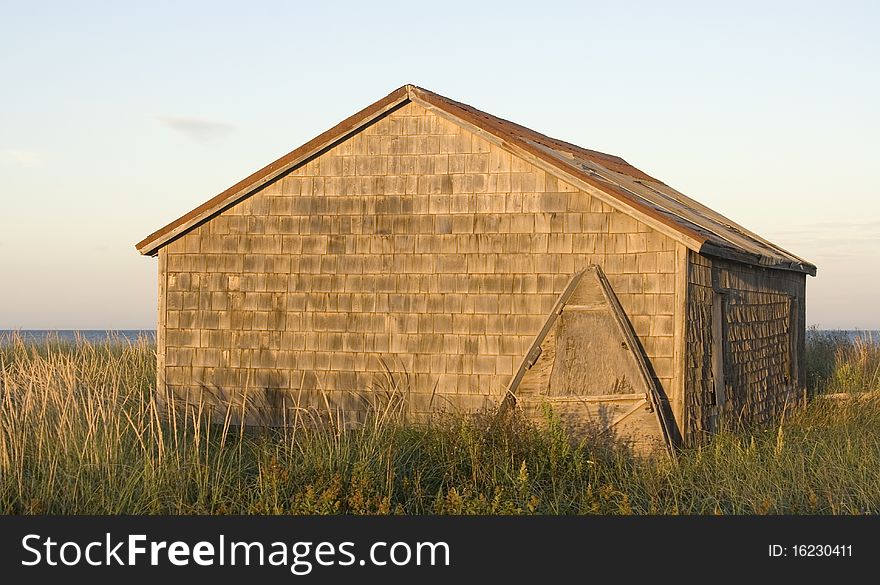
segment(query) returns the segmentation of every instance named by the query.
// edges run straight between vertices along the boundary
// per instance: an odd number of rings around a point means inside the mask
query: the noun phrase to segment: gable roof
[[[239,182],[188,213],[146,237],[135,246],[141,254],[156,255],[160,248],[253,193],[261,187],[308,162],[378,119],[410,102],[414,102],[535,164],[554,175],[581,188],[615,208],[626,212],[699,253],[771,268],[816,274],[816,266],[766,240],[634,167],[619,157],[583,148],[542,134],[415,86],[406,84],[310,141]]]

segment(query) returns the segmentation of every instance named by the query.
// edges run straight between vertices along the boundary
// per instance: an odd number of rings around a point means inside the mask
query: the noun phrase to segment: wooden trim
[[[158,306],[156,342],[156,398],[160,408],[164,408],[166,399],[165,374],[166,349],[165,345],[167,314],[167,251],[163,249],[158,251]]]
[[[677,441],[683,445],[687,426],[686,421],[685,399],[687,388],[687,366],[686,362],[687,354],[687,336],[688,296],[690,265],[690,252],[686,247],[680,244],[676,244],[675,252],[676,260],[674,299],[673,381],[672,386],[673,394],[670,405],[677,430]]]
[[[583,305],[576,305],[567,304],[561,309],[565,312],[572,311],[584,312],[605,310],[605,306],[597,304]]]
[[[810,264],[802,264],[795,262],[771,262],[766,257],[726,247],[710,242],[704,242],[700,249],[696,250],[701,254],[769,269],[786,270],[809,274],[816,277],[817,268]]]
[[[630,408],[625,412],[620,414],[613,420],[609,426],[612,428],[636,412],[646,404],[648,404],[649,401],[647,396],[642,396],[642,400],[638,401]],[[674,452],[670,447],[669,451],[672,453]],[[662,414],[657,416],[662,417]],[[667,442],[667,448],[669,445]]]
[[[799,349],[800,327],[800,316],[799,303],[797,297],[790,297],[789,314],[789,369],[790,385],[801,390],[800,379]]]
[[[626,340],[648,387],[650,396],[650,402],[653,406],[664,442],[671,456],[675,459],[675,448],[670,424],[667,417],[667,413],[657,384],[649,368],[640,343],[638,339],[603,270],[598,266],[593,267],[600,282],[603,295],[611,308],[619,329]]]
[[[332,146],[409,101],[408,86],[404,86],[346,119],[327,131],[247,177],[203,204],[148,236],[136,245],[137,250],[143,255],[154,255],[158,249],[204,221],[213,215],[232,205],[267,183],[292,170]]]
[[[536,335],[528,352],[524,355],[514,376],[508,385],[505,395],[505,401],[509,397],[515,398],[515,392],[526,372],[533,366],[540,354],[540,346],[561,312],[565,304],[572,294],[585,273],[585,269],[577,272],[572,275],[553,307],[540,331]]]
[[[679,201],[687,207],[691,207],[696,209],[713,222],[731,227],[749,238],[759,242],[783,255],[791,257],[805,266],[809,265],[814,271],[816,267],[806,260],[796,255],[724,216],[703,204],[679,192],[673,188],[659,181],[655,181],[650,185],[639,179],[635,180],[648,188]]]
[[[539,402],[556,403],[580,403],[603,402],[621,401],[644,400],[648,399],[647,394],[643,393],[631,393],[627,394],[586,395],[568,396],[541,396]]]
[[[806,392],[809,390],[806,375],[806,290],[806,278],[804,275],[797,286],[798,310],[798,335],[797,350],[798,370],[799,375],[798,382],[798,386]]]
[[[643,223],[696,251],[700,250],[706,240],[704,236],[679,224],[671,219],[633,198],[632,195],[619,186],[605,181],[601,181],[571,165],[560,166],[560,161],[551,154],[514,136],[506,135],[494,128],[490,131],[479,125],[479,120],[471,121],[467,118],[474,118],[463,112],[450,112],[444,100],[425,99],[431,93],[414,93],[412,101],[428,109],[437,115],[460,126],[499,147],[595,197],[617,210],[631,215]]]
[[[712,304],[712,369],[715,394],[715,406],[718,413],[722,412],[727,399],[726,383],[724,374],[725,356],[725,338],[724,293],[714,290]]]

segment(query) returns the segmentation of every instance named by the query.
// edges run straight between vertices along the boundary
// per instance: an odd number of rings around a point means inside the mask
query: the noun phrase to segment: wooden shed
[[[422,415],[439,409],[468,412],[494,407],[510,396],[527,413],[540,417],[546,403],[577,432],[579,425],[600,424],[642,450],[670,443],[699,444],[720,425],[769,421],[804,390],[805,281],[817,268],[614,156],[568,144],[417,87],[405,85],[137,243],[139,252],[159,258],[158,391],[162,399],[207,404],[248,421],[287,421],[293,409],[329,407],[348,421],[358,421],[371,397],[391,380],[402,382],[409,411]]]

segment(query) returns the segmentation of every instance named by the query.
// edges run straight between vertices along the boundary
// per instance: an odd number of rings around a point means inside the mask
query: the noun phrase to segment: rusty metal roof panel
[[[564,171],[590,175],[598,185],[605,183],[605,191],[623,192],[630,201],[622,202],[636,205],[667,224],[671,223],[692,237],[703,240],[700,252],[767,267],[797,271],[815,275],[815,266],[752,232],[636,168],[620,157],[587,149],[547,136],[515,123],[491,115],[472,107],[419,88],[414,88],[417,96],[425,98],[433,105],[450,108],[467,115],[467,121],[503,138],[547,155],[543,159],[552,161]]]

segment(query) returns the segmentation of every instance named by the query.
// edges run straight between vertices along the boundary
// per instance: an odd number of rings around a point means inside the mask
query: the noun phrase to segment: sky
[[[0,329],[153,329],[156,323],[156,259],[139,256],[135,242],[401,85],[412,83],[581,146],[619,155],[634,165],[818,266],[818,278],[807,278],[807,323],[824,328],[880,329],[880,183],[874,177],[880,146],[880,2],[477,2],[185,2],[56,2],[0,0]]]

